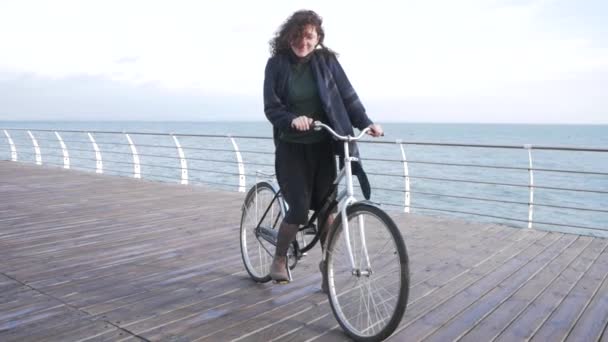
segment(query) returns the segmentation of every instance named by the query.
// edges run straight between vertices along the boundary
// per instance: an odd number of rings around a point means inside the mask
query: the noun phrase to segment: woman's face
[[[313,25],[306,25],[303,30],[300,38],[295,40],[290,43],[290,46],[295,55],[299,57],[305,57],[311,53],[319,43],[319,38],[316,29]]]

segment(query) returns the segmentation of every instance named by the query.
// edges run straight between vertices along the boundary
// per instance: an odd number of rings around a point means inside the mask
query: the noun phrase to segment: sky
[[[264,120],[262,90],[265,64],[269,56],[268,42],[285,19],[297,9],[313,9],[323,17],[327,46],[338,52],[340,61],[373,120],[381,122],[443,122],[608,124],[608,0],[408,0],[349,1],[231,0],[217,1],[61,0],[9,0],[0,2],[0,120],[143,120],[166,121],[233,120]]]

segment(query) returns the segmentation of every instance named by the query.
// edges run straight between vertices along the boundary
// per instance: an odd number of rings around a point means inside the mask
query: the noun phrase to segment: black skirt
[[[275,157],[275,168],[278,182],[284,197],[289,206],[285,220],[289,224],[303,224],[307,223],[309,210],[317,210],[321,208],[336,176],[336,163],[332,142],[328,139],[322,142],[309,144],[292,143],[279,140],[277,141]]]

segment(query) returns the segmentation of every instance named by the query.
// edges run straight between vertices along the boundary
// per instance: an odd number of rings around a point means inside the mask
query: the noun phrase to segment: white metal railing
[[[60,144],[62,151],[63,159],[64,163],[64,167],[65,169],[69,169],[70,167],[69,154],[69,152],[62,138],[57,131],[55,134]]]
[[[537,183],[539,175],[534,172],[606,178],[608,172],[601,170],[583,170],[559,168],[534,167],[532,151],[545,151],[607,153],[608,149],[599,148],[518,145],[467,144],[396,141],[361,141],[365,145],[388,149],[396,145],[400,150],[393,152],[398,158],[379,158],[365,153],[362,159],[366,165],[367,174],[374,179],[382,179],[387,186],[380,184],[373,185],[374,191],[389,194],[377,203],[398,208],[407,213],[412,210],[450,213],[467,216],[471,215],[513,222],[525,223],[528,228],[542,226],[574,228],[595,234],[608,235],[608,225],[605,220],[600,220],[598,225],[574,224],[548,220],[535,220],[535,208],[549,208],[553,210],[588,213],[592,215],[608,215],[606,207],[601,205],[608,194],[608,187],[589,188],[565,185],[561,186],[544,185]],[[274,168],[272,138],[254,136],[133,132],[21,129],[3,129],[11,161],[18,161],[18,155],[32,155],[34,163],[42,165],[44,147],[44,164],[115,174],[164,180],[173,180],[185,184],[201,183],[228,187],[243,193],[247,188],[247,176],[255,176],[258,172],[246,171],[266,168],[271,174]],[[493,151],[504,150],[522,150],[527,152],[527,165],[499,165],[406,158],[406,150],[415,147],[489,149]],[[526,201],[453,191],[448,193],[417,186],[418,182],[437,182],[453,184],[452,189],[458,189],[482,186],[505,189],[526,189]],[[535,201],[535,191],[555,191],[602,196],[599,207],[572,204],[541,202]],[[526,172],[528,182],[516,182],[482,179],[449,175],[448,168],[457,168],[469,170],[493,170],[497,172]],[[527,217],[522,217],[502,215],[494,212],[483,212],[468,204],[475,202],[494,203],[526,207]],[[411,172],[423,166],[440,170],[439,175]],[[458,205],[443,207],[428,198],[450,201]],[[368,168],[368,164],[390,163],[390,167]],[[30,139],[15,140],[18,133],[27,133]],[[262,148],[251,140],[265,143],[267,148]],[[53,163],[52,158],[62,158],[62,163]],[[239,147],[240,140],[246,142],[245,149]],[[387,179],[403,179],[398,184]],[[417,203],[412,203],[412,196],[418,196]],[[172,170],[179,172],[174,176],[169,175]],[[198,174],[209,175],[204,177],[192,177]],[[393,171],[400,168],[404,171],[399,173]],[[390,200],[401,196],[401,201]],[[184,140],[189,140],[190,144],[184,144]],[[33,146],[34,152],[27,152]]]

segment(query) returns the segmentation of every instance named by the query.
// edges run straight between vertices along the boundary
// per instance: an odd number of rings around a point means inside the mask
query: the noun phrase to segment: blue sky
[[[608,11],[607,1],[524,0],[514,1],[485,0],[367,1],[155,1],[45,1],[23,0],[0,3],[0,120],[264,120],[261,95],[264,65],[268,56],[268,41],[285,18],[295,10],[303,8],[314,9],[325,18],[326,44],[340,53],[340,60],[372,117],[378,121],[446,122],[608,123],[608,24],[604,19]]]

